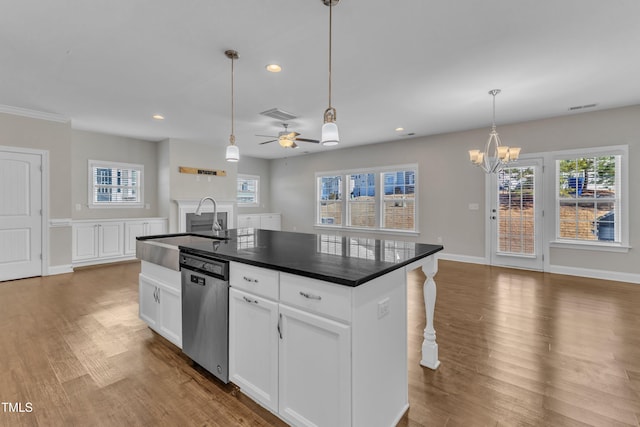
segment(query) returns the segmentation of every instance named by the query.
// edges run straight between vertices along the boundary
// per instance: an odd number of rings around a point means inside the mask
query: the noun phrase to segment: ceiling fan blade
[[[275,140],[271,140],[259,143],[259,145],[261,145],[277,141],[277,139],[273,139]]]
[[[319,143],[319,140],[308,139],[304,138],[295,138],[295,141],[309,142],[312,143]]]
[[[299,147],[294,141],[290,148],[294,148],[294,149]]]
[[[277,136],[273,135],[269,135],[255,134],[255,136],[264,137],[273,138],[277,138]]]

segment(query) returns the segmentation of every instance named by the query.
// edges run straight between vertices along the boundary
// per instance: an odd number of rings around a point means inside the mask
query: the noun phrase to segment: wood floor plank
[[[424,275],[419,272],[410,273],[408,308],[409,410],[399,422],[399,427],[448,426],[640,426],[640,285],[444,261],[440,261],[436,281],[438,289],[435,322],[441,367],[435,371],[419,366],[423,330],[425,325],[422,289]],[[179,349],[149,329],[138,317],[138,262],[85,269],[69,274],[0,283],[0,399],[9,402],[33,403],[33,413],[0,413],[0,426],[285,426],[283,422],[229,385],[224,385],[200,368],[194,367]]]

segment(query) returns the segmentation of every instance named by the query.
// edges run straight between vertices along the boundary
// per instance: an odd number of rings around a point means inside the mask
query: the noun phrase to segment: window
[[[628,234],[625,226],[627,219],[623,194],[627,186],[626,157],[627,147],[599,148],[601,149],[584,150],[583,152],[558,155],[556,161],[556,240],[568,242],[593,243],[603,245],[615,245],[628,244]]]
[[[133,207],[138,208],[143,207],[144,203],[143,191],[144,185],[144,165],[135,164],[119,163],[89,160],[88,164],[89,180],[89,208],[118,207]]]
[[[416,232],[416,185],[417,165],[402,166],[338,172],[317,173],[317,225],[336,226],[357,229]]]
[[[322,176],[318,177],[318,188],[319,224],[342,225],[342,176],[338,175],[332,175],[330,176]]]
[[[237,178],[237,204],[244,206],[259,206],[259,197],[260,177],[251,175],[241,175],[239,174]]]

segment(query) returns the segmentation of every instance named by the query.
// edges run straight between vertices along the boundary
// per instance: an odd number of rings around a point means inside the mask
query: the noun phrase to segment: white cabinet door
[[[351,422],[351,365],[350,326],[280,304],[279,309],[281,339],[279,349],[279,414],[291,424],[305,426],[349,426]]]
[[[145,222],[141,221],[127,221],[125,224],[125,254],[135,254],[136,250],[136,238],[145,235]]]
[[[124,226],[125,228],[125,236],[124,240],[125,246],[124,251],[125,255],[135,255],[136,251],[136,238],[142,236],[166,234],[166,225],[167,221],[163,219],[151,219],[149,220],[142,220],[126,221]]]
[[[260,228],[268,230],[272,230],[281,231],[281,214],[266,214],[261,216],[260,221]]]
[[[159,220],[150,220],[146,221],[145,235],[156,235],[165,234],[167,229],[167,221],[163,219]]]
[[[124,252],[123,235],[123,222],[105,222],[98,225],[98,238],[99,246],[98,253],[99,257],[109,257],[122,256]]]
[[[237,228],[260,228],[261,226],[260,219],[260,215],[238,215],[238,224]]]
[[[98,223],[82,223],[80,224],[74,224],[72,228],[73,242],[73,252],[72,256],[74,261],[97,258],[98,256]]]
[[[159,290],[157,281],[142,274],[139,274],[139,317],[149,325],[152,329],[156,329],[158,326],[158,296]]]
[[[230,358],[229,379],[241,388],[244,393],[248,395],[267,408],[277,413],[278,407],[278,303],[232,288],[229,297],[229,354]]]
[[[159,333],[182,349],[182,306],[181,293],[167,287],[161,283],[159,286],[159,308],[160,312],[159,319]]]

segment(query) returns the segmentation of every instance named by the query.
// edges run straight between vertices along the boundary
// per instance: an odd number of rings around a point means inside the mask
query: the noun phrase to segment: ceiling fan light
[[[331,146],[339,144],[339,136],[338,129],[337,125],[333,122],[328,122],[323,124],[322,129],[321,145],[326,146]]]
[[[285,148],[289,148],[293,146],[294,145],[294,141],[286,136],[283,136],[279,137],[278,141],[281,146]]]
[[[238,162],[240,157],[239,150],[237,146],[233,144],[231,144],[226,147],[226,161],[233,162]]]

